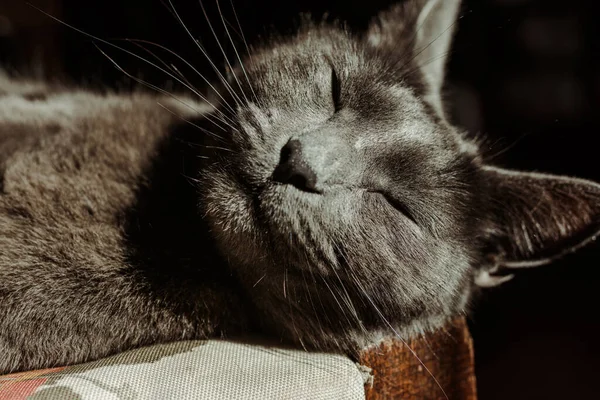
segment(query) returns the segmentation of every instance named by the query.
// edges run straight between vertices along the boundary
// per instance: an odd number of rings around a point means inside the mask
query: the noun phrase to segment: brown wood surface
[[[408,346],[398,339],[387,340],[376,347],[365,350],[361,355],[361,364],[372,368],[373,381],[365,386],[367,400],[397,399],[408,400],[448,399],[453,400],[477,400],[472,340],[465,319],[461,317],[434,333],[407,342]]]

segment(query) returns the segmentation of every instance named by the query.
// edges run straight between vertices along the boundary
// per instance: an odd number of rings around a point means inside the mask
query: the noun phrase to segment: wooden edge
[[[389,339],[374,347],[364,350],[360,357],[360,364],[371,368],[372,381],[365,385],[366,400],[394,399],[411,400],[438,399],[465,400],[477,400],[473,345],[465,318],[458,318],[439,330],[422,337],[408,341],[407,345],[398,339]]]

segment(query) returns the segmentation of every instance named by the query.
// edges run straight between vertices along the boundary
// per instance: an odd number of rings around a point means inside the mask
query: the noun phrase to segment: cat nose
[[[302,143],[296,139],[290,139],[287,143],[281,150],[280,161],[273,174],[274,181],[286,184],[290,184],[301,190],[308,192],[318,193],[317,186],[317,176],[304,157],[302,151]]]

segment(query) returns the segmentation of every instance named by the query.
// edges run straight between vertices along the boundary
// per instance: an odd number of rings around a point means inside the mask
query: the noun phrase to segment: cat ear
[[[484,175],[484,181],[489,191],[488,206],[491,211],[491,227],[487,232],[485,240],[489,250],[487,256],[494,261],[493,271],[482,269],[480,276],[476,276],[476,282],[482,286],[492,286],[494,281],[487,279],[499,272],[505,273],[511,269],[533,267],[546,264],[557,258],[574,251],[593,240],[600,234],[600,185],[587,180],[543,174],[512,171],[494,167],[484,167],[482,171]],[[497,283],[507,280],[506,275],[496,275]]]
[[[421,72],[424,99],[442,116],[444,115],[441,92],[445,76],[445,69],[460,6],[461,0],[407,0],[382,13],[371,23],[367,35],[368,44],[396,58],[397,64],[404,71],[397,71],[401,74],[414,75],[415,69]],[[411,65],[405,65],[409,59]]]

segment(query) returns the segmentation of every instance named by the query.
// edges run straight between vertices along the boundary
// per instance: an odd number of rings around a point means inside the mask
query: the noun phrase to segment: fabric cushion
[[[179,342],[148,347],[126,352],[98,361],[75,366],[15,374],[0,377],[0,400],[9,399],[59,400],[72,399],[203,399],[209,400],[262,399],[360,400],[365,398],[363,374],[351,360],[339,355],[316,353],[215,340]]]

